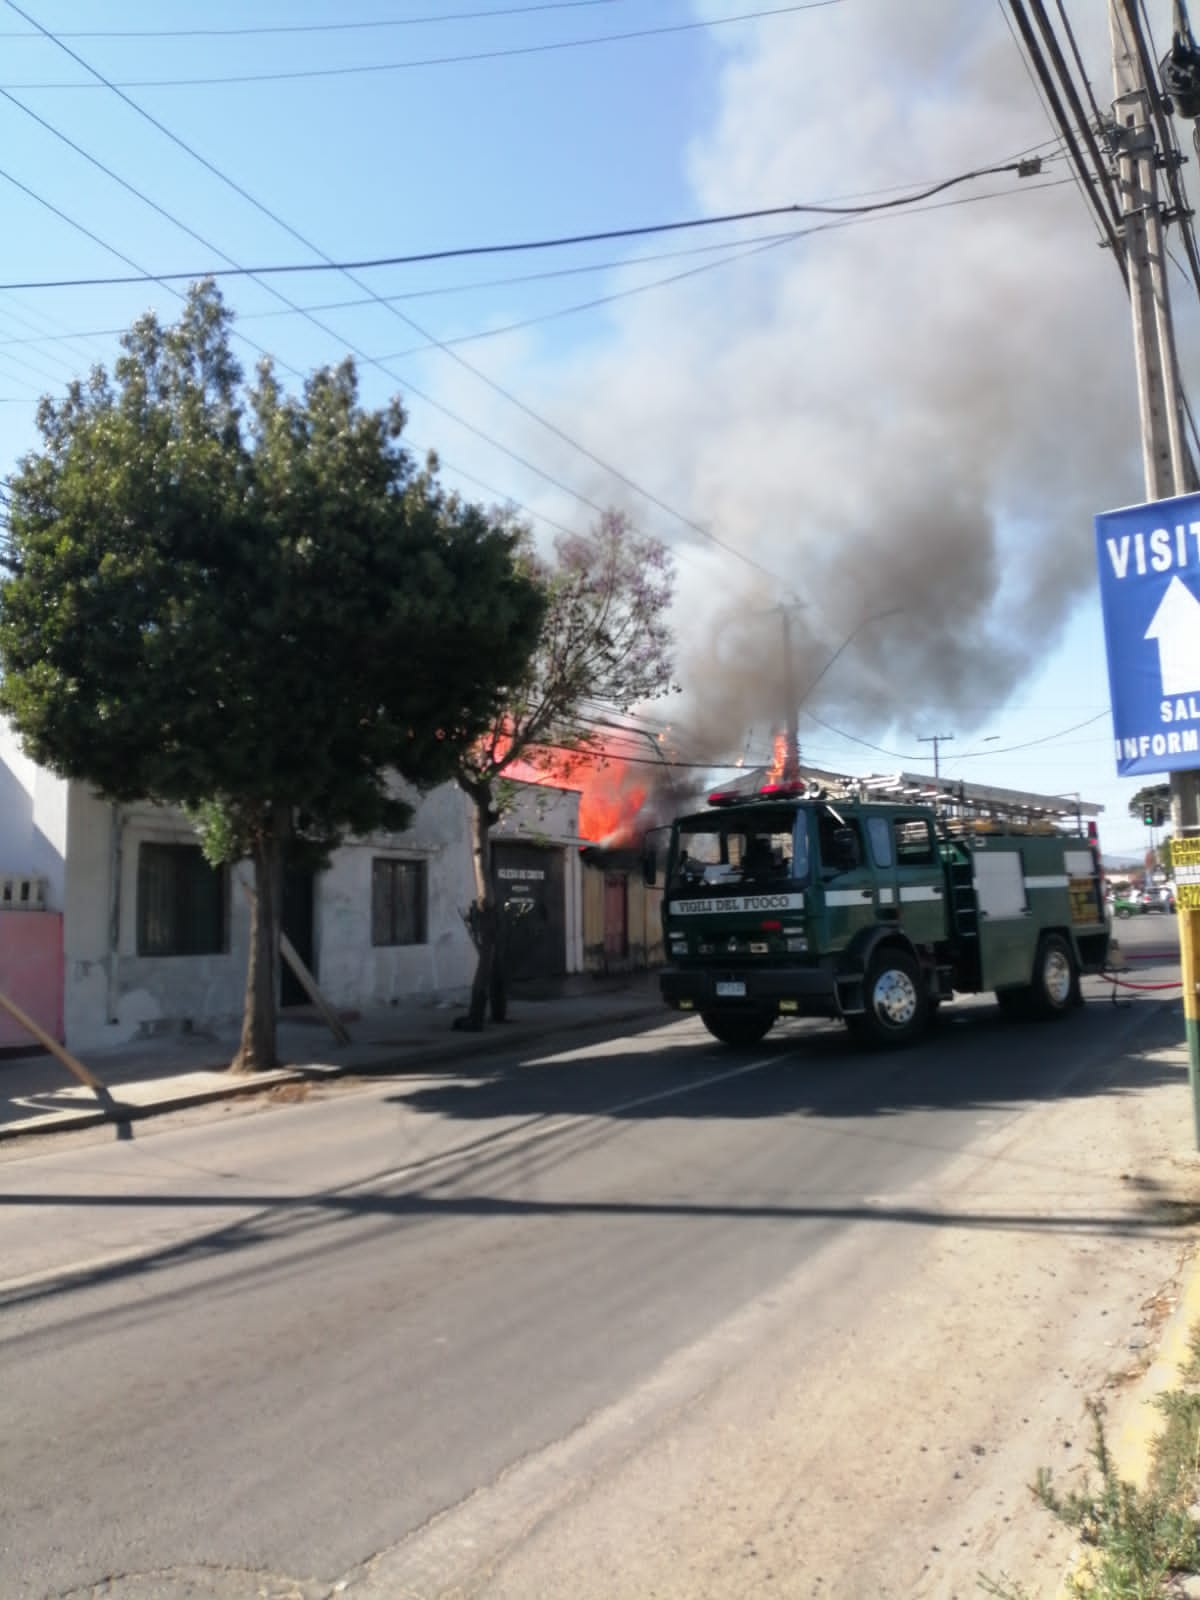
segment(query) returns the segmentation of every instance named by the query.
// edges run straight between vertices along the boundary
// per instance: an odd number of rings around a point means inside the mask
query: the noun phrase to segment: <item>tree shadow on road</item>
[[[641,1119],[665,1118],[892,1117],[918,1110],[987,1110],[1032,1102],[1134,1093],[1161,1083],[1187,1084],[1186,1063],[1157,1053],[1183,1039],[1179,1001],[1151,1000],[1120,1010],[1098,1000],[1058,1021],[1039,1024],[1015,1024],[988,1002],[947,1009],[923,1043],[909,1050],[877,1053],[865,1049],[838,1024],[784,1023],[752,1050],[718,1046],[695,1022],[559,1052],[527,1055],[520,1063],[485,1078],[420,1084],[389,1098],[411,1110],[466,1120],[559,1115]]]
[[[136,1318],[180,1298],[246,1291],[274,1277],[307,1273],[326,1259],[407,1227],[429,1224],[564,1218],[712,1220],[1061,1232],[1106,1236],[1179,1237],[1197,1221],[1197,1207],[1149,1188],[1131,1188],[1132,1206],[1100,1212],[891,1204],[837,1192],[775,1203],[748,1183],[745,1199],[600,1194],[571,1180],[574,1166],[642,1118],[842,1118],[853,1135],[869,1140],[874,1119],[915,1111],[1011,1109],[1032,1101],[1132,1094],[1167,1083],[1186,1093],[1186,1062],[1170,1046],[1178,1037],[1178,1006],[1147,1004],[1118,1023],[1098,1006],[1055,1027],[1013,1028],[992,1007],[974,1006],[959,1024],[947,1020],[918,1052],[865,1057],[836,1029],[783,1030],[752,1053],[710,1049],[696,1032],[657,1028],[640,1040],[589,1044],[554,1056],[533,1058],[501,1077],[456,1084],[426,1084],[391,1098],[421,1112],[497,1124],[426,1157],[345,1183],[283,1196],[255,1184],[203,1192],[0,1193],[0,1209],[100,1209],[145,1216],[225,1213],[221,1223],[116,1260],[0,1288],[0,1310],[138,1282],[138,1297],[88,1312],[91,1317]],[[954,1144],[926,1121],[900,1137],[951,1154]],[[535,1192],[553,1174],[558,1195]]]

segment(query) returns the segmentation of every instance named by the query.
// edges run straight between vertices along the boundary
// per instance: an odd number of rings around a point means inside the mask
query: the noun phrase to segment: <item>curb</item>
[[[1114,1463],[1121,1477],[1141,1488],[1145,1487],[1149,1475],[1154,1443],[1162,1430],[1162,1417],[1154,1403],[1157,1397],[1175,1385],[1190,1356],[1190,1336],[1200,1321],[1200,1251],[1194,1251],[1186,1267],[1189,1277],[1180,1294],[1179,1300],[1164,1329],[1157,1356],[1136,1384],[1129,1410],[1113,1444]]]
[[[1175,1307],[1163,1328],[1157,1355],[1123,1400],[1120,1425],[1109,1445],[1116,1477],[1142,1490],[1147,1484],[1153,1457],[1153,1446],[1163,1430],[1164,1420],[1154,1401],[1176,1385],[1189,1358],[1191,1333],[1200,1323],[1200,1248],[1194,1249],[1185,1269],[1187,1276]],[[1056,1600],[1074,1600],[1081,1591],[1086,1592],[1091,1554],[1090,1547],[1078,1543],[1073,1549],[1056,1592]]]
[[[103,1090],[102,1103],[88,1109],[51,1111],[0,1126],[0,1143],[111,1124],[121,1125],[191,1107],[261,1093],[289,1083],[323,1081],[341,1078],[383,1076],[420,1071],[424,1066],[462,1057],[474,1058],[560,1036],[672,1015],[659,999],[601,1018],[594,1016],[569,1020],[539,1028],[536,1023],[517,1024],[521,1033],[504,1032],[505,1024],[492,1024],[478,1033],[460,1032],[425,1047],[414,1045],[406,1055],[392,1054],[363,1063],[323,1063],[283,1067],[244,1078],[232,1076],[218,1085],[165,1096],[145,1104],[120,1100],[120,1088]],[[125,1091],[136,1090],[139,1080],[124,1084]],[[144,1078],[140,1084],[156,1081]]]

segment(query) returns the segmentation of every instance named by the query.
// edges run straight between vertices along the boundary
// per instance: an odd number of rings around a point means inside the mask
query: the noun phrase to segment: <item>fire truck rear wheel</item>
[[[1060,934],[1047,933],[1040,940],[1035,960],[1034,981],[1032,988],[1033,1011],[1035,1016],[1046,1018],[1063,1016],[1080,1002],[1079,976],[1070,946]]]
[[[717,1010],[700,1012],[701,1021],[712,1036],[722,1043],[733,1046],[752,1046],[762,1040],[770,1030],[775,1020],[774,1014],[754,1011],[724,1011]]]
[[[927,988],[917,960],[904,949],[885,947],[872,957],[864,979],[863,993],[865,1010],[849,1019],[853,1031],[881,1048],[900,1048],[914,1042],[926,1031],[931,1017],[931,1008]]]

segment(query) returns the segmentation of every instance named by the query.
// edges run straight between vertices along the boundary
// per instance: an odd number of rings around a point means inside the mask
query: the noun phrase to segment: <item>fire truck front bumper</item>
[[[832,966],[800,968],[761,967],[720,970],[695,970],[682,967],[665,967],[660,974],[660,990],[666,1003],[675,1009],[695,1012],[732,1009],[768,1010],[827,1016],[840,1014],[838,986]]]

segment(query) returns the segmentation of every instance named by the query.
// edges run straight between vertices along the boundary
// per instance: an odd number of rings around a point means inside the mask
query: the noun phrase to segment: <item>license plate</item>
[[[716,986],[716,996],[724,998],[744,998],[746,994],[746,986],[744,982],[736,981],[717,981]]]

